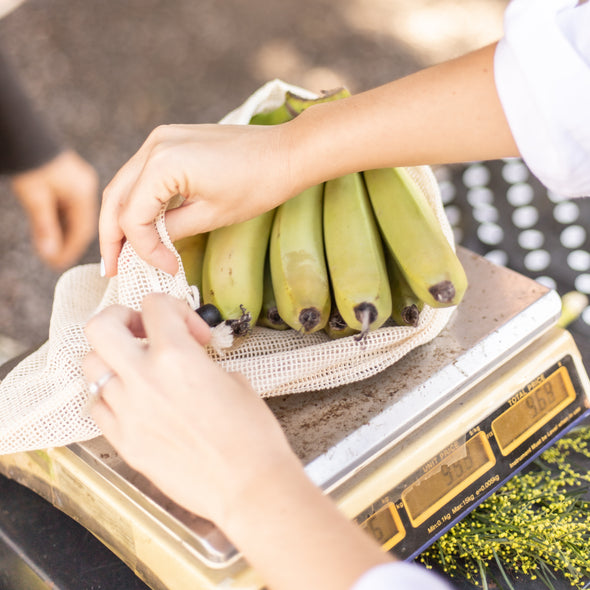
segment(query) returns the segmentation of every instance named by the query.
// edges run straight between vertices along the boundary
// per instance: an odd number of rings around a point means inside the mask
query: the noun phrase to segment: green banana
[[[210,232],[205,250],[203,265],[202,299],[204,304],[211,303],[218,308],[224,320],[238,320],[241,322],[234,327],[234,332],[245,333],[256,323],[262,307],[264,266],[269,240],[270,230],[275,211],[271,210],[246,221],[218,228]]]
[[[250,124],[259,125],[272,125],[284,123],[291,120],[306,109],[313,105],[340,99],[350,96],[350,92],[345,87],[341,87],[328,91],[323,91],[317,98],[304,98],[289,90],[285,94],[285,100],[280,106],[272,110],[255,114],[250,120]]]
[[[277,330],[285,330],[291,328],[282,319],[278,311],[272,283],[270,268],[270,260],[268,254],[265,262],[263,292],[263,299],[261,311],[257,323],[261,326]]]
[[[359,172],[326,181],[324,193],[324,238],[328,267],[335,301],[339,311],[347,325],[360,332],[355,338],[359,340],[365,338],[369,330],[378,328],[390,317],[392,306],[389,281],[382,242],[362,177]]]
[[[334,101],[351,96],[349,90],[344,87],[339,87],[334,89],[326,91],[322,91],[318,97],[314,98],[304,98],[290,91],[287,91],[285,97],[285,108],[291,114],[293,118],[301,113],[308,108],[317,104]]]
[[[251,117],[249,124],[254,125],[274,125],[284,123],[291,120],[293,117],[285,102],[278,107],[270,111],[265,111],[256,114]]]
[[[390,281],[392,300],[392,318],[397,325],[403,326],[407,325],[417,327],[420,313],[422,311],[424,304],[412,291],[405,277],[399,268],[395,260],[386,248],[385,254]]]
[[[202,290],[202,271],[205,248],[208,234],[202,233],[175,241],[174,245],[180,256],[188,284],[197,286],[200,294]]]
[[[422,191],[404,168],[384,168],[363,172],[373,208],[384,240],[398,264],[413,292],[425,303],[432,307],[447,307],[457,305],[461,300],[467,288],[467,277],[460,261],[444,234],[431,206]]]
[[[323,328],[328,321],[331,301],[329,280],[324,251],[322,220],[323,197],[324,185],[320,184],[309,188],[280,205],[277,209],[271,232],[269,252],[272,283],[279,315],[289,326],[303,333],[311,333]]]

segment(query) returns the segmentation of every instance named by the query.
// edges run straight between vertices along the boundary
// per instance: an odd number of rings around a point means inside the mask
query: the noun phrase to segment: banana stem
[[[365,339],[370,329],[370,325],[377,319],[378,312],[375,306],[371,303],[364,302],[355,306],[355,316],[361,325],[361,330],[359,334],[354,337],[356,341],[361,341]]]
[[[234,336],[238,337],[247,335],[251,331],[252,325],[252,315],[247,311],[243,305],[239,307],[241,307],[242,315],[237,319],[230,319],[226,320],[226,324],[230,327]]]

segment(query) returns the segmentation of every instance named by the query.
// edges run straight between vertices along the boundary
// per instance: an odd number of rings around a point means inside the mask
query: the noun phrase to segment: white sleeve
[[[366,572],[354,585],[350,590],[419,590],[423,589],[434,590],[452,590],[452,588],[436,574],[417,564],[399,561],[381,565],[373,568]]]
[[[570,197],[590,195],[590,1],[580,3],[576,0],[512,0],[506,9],[504,21],[504,36],[498,44],[495,55],[494,71],[497,90],[510,127],[522,157],[533,173],[552,191]]]

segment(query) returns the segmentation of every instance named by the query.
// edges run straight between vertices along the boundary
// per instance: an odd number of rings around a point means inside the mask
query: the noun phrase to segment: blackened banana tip
[[[430,287],[429,290],[435,301],[442,303],[448,303],[452,302],[456,294],[454,285],[451,281],[447,280],[438,283]]]
[[[320,310],[314,307],[302,309],[299,315],[299,321],[305,333],[309,332],[315,328],[319,323],[321,319],[321,314]]]
[[[418,326],[419,316],[419,312],[418,307],[414,304],[405,307],[401,312],[401,316],[403,321],[408,325],[414,327]]]

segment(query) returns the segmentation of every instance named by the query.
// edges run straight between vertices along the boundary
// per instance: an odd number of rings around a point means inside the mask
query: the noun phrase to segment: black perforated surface
[[[590,218],[590,198],[567,199],[546,189],[519,158],[443,167],[436,170],[448,217],[455,231],[457,243],[499,264],[506,266],[557,290],[560,295],[576,290],[586,295],[590,294],[590,237],[588,233]],[[590,366],[590,307],[586,306],[579,318],[569,326],[583,355],[586,366]]]

